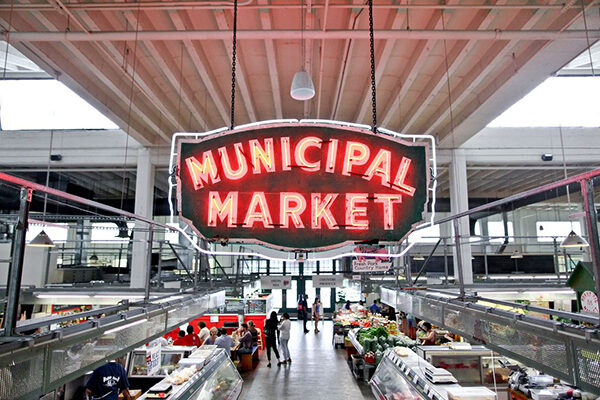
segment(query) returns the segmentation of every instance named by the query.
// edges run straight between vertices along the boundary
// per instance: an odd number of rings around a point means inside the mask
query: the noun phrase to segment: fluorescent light
[[[38,294],[34,295],[38,298],[47,299],[58,299],[77,298],[90,298],[90,296],[85,294]]]
[[[105,334],[109,334],[117,332],[123,330],[127,328],[141,324],[148,321],[148,320],[149,319],[145,318],[144,319],[138,320],[134,322],[130,323],[114,328],[108,330],[103,333]]]
[[[133,295],[121,294],[123,295],[115,294],[107,294],[105,295],[94,295],[94,298],[116,299],[141,299],[145,297],[144,295]]]

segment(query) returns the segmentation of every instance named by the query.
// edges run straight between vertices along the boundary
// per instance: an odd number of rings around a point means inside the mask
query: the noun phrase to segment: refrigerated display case
[[[193,346],[163,346],[161,349],[161,364],[159,373],[153,376],[165,376],[175,370],[178,366],[179,361],[187,356],[197,348]],[[142,347],[134,350],[130,353],[127,364],[128,377],[147,377],[146,347]]]
[[[166,394],[156,393],[152,393],[152,388],[139,399],[165,398],[172,400],[237,400],[240,395],[243,381],[229,356],[224,350],[219,348],[215,350],[210,357],[194,368],[200,369],[187,378],[188,379],[180,384],[175,384],[169,377],[165,378],[158,383],[154,388],[163,387],[168,388]],[[184,369],[184,367],[180,367],[174,372],[177,373]]]

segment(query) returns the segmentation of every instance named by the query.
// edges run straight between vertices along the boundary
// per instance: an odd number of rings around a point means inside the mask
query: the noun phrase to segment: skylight
[[[600,77],[552,77],[545,81],[516,103],[489,124],[488,127],[596,127],[600,126],[600,114],[598,110],[598,101],[600,97]]]
[[[2,130],[31,130],[54,129],[119,129],[116,125],[93,107],[59,81],[48,79],[42,80],[0,80],[0,122]]]

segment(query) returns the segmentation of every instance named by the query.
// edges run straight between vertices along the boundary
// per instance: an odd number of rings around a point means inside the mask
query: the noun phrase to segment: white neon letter
[[[375,194],[375,203],[381,203],[383,206],[383,224],[385,230],[394,230],[394,214],[393,203],[401,203],[402,199],[402,195],[390,194]]]
[[[253,167],[253,174],[261,174],[261,168],[260,163],[264,166],[267,172],[275,172],[274,148],[273,139],[271,138],[264,139],[265,147],[261,146],[258,140],[254,139],[249,141],[251,156],[252,163]]]
[[[391,154],[389,150],[380,149],[368,168],[363,178],[370,181],[375,174],[381,177],[381,184],[389,188],[391,180],[390,174],[391,166]]]
[[[255,221],[261,222],[265,228],[273,228],[273,223],[264,192],[254,192],[252,196],[244,222],[244,227],[249,228],[253,226]]]
[[[301,167],[301,169],[306,171],[313,172],[320,170],[320,161],[313,162],[309,162],[306,158],[305,152],[307,148],[311,147],[315,147],[320,149],[323,141],[319,138],[311,136],[300,139],[295,149],[295,154],[296,164]]]
[[[367,218],[367,206],[359,206],[359,204],[368,204],[368,193],[346,193],[346,229],[366,230],[369,226],[369,222]]]
[[[328,150],[326,165],[325,172],[332,173],[334,173],[338,144],[338,140],[336,139],[330,139]]]
[[[208,226],[215,227],[217,226],[217,220],[223,222],[227,217],[227,227],[235,227],[237,222],[238,198],[238,192],[229,192],[223,202],[221,200],[219,192],[211,191],[209,194],[208,204],[209,202],[208,219]]]
[[[203,182],[207,184],[210,177],[212,183],[220,182],[220,179],[212,151],[207,151],[203,153],[201,164],[195,157],[190,157],[185,160],[188,171],[192,179],[194,185],[194,189],[197,190],[203,187]]]
[[[344,159],[342,173],[343,175],[350,176],[352,171],[352,167],[356,165],[363,165],[367,163],[370,155],[370,150],[368,146],[362,143],[349,141],[346,145],[346,149]]]
[[[404,182],[408,173],[410,167],[411,161],[409,158],[403,157],[399,166],[397,174],[392,186],[393,189],[403,192],[411,196],[414,196],[415,188]]]
[[[335,193],[326,194],[324,199],[321,201],[321,193],[312,193],[311,196],[312,209],[311,216],[311,225],[313,229],[321,229],[321,220],[324,220],[328,229],[340,229],[330,209],[333,203],[339,195]]]
[[[283,228],[289,228],[290,224],[289,223],[290,217],[293,223],[296,228],[304,228],[304,224],[301,218],[301,214],[306,210],[307,202],[304,196],[299,193],[289,192],[282,192],[280,195],[280,223]]]
[[[230,162],[228,153],[225,147],[222,147],[218,149],[220,155],[222,168],[225,176],[231,180],[238,180],[242,178],[247,174],[248,170],[248,166],[246,158],[244,156],[242,145],[241,143],[235,143],[234,145],[238,166],[237,170],[233,170]]]

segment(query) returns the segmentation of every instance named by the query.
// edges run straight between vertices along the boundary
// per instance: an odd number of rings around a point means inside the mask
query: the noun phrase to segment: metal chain
[[[233,130],[234,128],[234,121],[235,99],[235,88],[236,84],[235,80],[236,72],[236,47],[237,25],[237,9],[238,1],[234,0],[234,12],[233,29],[232,52],[232,72],[231,95],[231,122],[230,129]]]
[[[372,115],[373,121],[372,126],[372,130],[375,134],[377,131],[376,91],[375,61],[374,48],[374,39],[373,16],[373,7],[372,0],[368,0],[369,10],[369,23],[370,45],[371,76],[372,105]]]

